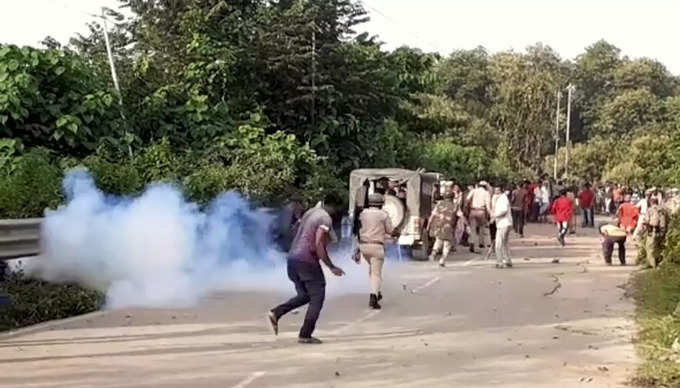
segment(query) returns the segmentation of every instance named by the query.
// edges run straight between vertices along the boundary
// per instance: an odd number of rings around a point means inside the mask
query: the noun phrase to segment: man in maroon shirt
[[[288,301],[276,307],[268,312],[267,319],[275,335],[278,335],[278,320],[287,313],[306,304],[309,304],[299,336],[298,342],[306,344],[319,344],[323,342],[311,336],[313,332],[325,299],[325,278],[319,262],[322,261],[335,276],[344,276],[343,270],[333,264],[328,255],[327,248],[329,241],[337,239],[333,230],[331,214],[339,209],[334,206],[327,206],[323,208],[318,206],[306,212],[300,221],[300,225],[288,255],[287,266],[288,277],[294,283],[297,295]]]
[[[594,227],[594,201],[595,195],[591,187],[590,183],[586,183],[581,191],[578,196],[579,200],[579,205],[583,212],[583,216],[582,227]]]
[[[530,183],[527,188],[526,203],[527,214],[526,212],[526,222],[532,221],[533,222],[537,221],[537,213],[538,212],[534,211],[535,190],[539,185],[535,183]]]

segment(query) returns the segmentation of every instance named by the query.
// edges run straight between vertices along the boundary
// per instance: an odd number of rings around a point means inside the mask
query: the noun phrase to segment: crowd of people
[[[496,256],[496,268],[509,268],[513,266],[509,250],[510,235],[524,238],[524,229],[527,222],[543,223],[550,221],[555,224],[557,241],[564,247],[568,235],[576,232],[577,219],[580,214],[582,228],[595,228],[595,212],[611,216],[611,221],[603,223],[598,228],[603,240],[603,254],[606,264],[611,265],[614,247],[618,245],[619,262],[626,265],[625,241],[631,236],[644,242],[649,264],[653,268],[659,265],[660,253],[670,215],[680,210],[680,197],[677,190],[666,191],[656,188],[647,189],[644,193],[619,185],[608,184],[595,187],[587,182],[576,188],[548,178],[534,182],[526,181],[514,185],[494,186],[485,181],[464,188],[453,180],[440,182],[439,197],[426,224],[426,232],[435,241],[429,258],[445,268],[448,257],[460,246],[465,246],[470,252],[481,254],[486,250],[486,259]],[[327,249],[329,243],[337,239],[333,229],[333,216],[340,212],[341,207],[321,204],[303,213],[299,206],[290,209],[292,220],[286,219],[285,224],[296,224],[293,240],[288,249],[287,275],[295,286],[296,296],[267,312],[267,319],[276,335],[280,318],[296,308],[309,304],[299,336],[299,343],[322,343],[312,335],[325,298],[325,279],[320,263],[324,263],[334,275],[341,276],[345,273],[331,261]],[[382,193],[376,192],[366,196],[366,207],[359,212],[355,229],[356,247],[353,257],[358,264],[363,258],[368,264],[370,281],[369,308],[379,309],[382,298],[382,272],[385,256],[385,245],[388,239],[399,234],[383,207],[384,197]]]
[[[517,185],[493,186],[484,180],[473,186],[468,186],[465,192],[456,182],[445,182],[441,187],[442,199],[437,203],[428,223],[429,235],[436,240],[429,260],[434,260],[439,256],[439,265],[444,267],[450,252],[455,251],[457,246],[464,246],[474,253],[481,253],[482,249],[488,248],[486,258],[495,255],[498,268],[513,267],[507,244],[512,231],[520,238],[524,238],[524,227],[527,222],[552,222],[556,225],[557,240],[561,246],[566,246],[567,235],[576,233],[577,220],[580,216],[582,228],[594,228],[596,212],[610,217],[610,221],[600,225],[599,230],[603,237],[603,254],[605,262],[610,265],[614,246],[618,243],[620,263],[625,265],[625,242],[629,236],[644,244],[649,266],[656,267],[660,260],[660,251],[670,215],[680,210],[680,193],[677,189],[665,190],[655,187],[642,191],[616,184],[593,185],[586,182],[579,187],[547,178],[535,182],[525,181]]]

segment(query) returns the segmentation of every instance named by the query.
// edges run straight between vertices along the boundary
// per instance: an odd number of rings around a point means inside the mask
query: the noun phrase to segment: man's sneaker
[[[439,267],[443,268],[447,267],[446,266],[444,262],[439,262]]]
[[[503,265],[507,268],[512,268],[513,266],[514,265],[510,262],[508,262]]]
[[[304,338],[300,337],[298,340],[298,343],[303,344],[321,344],[324,343],[320,340],[314,337]]]
[[[269,311],[267,314],[267,321],[274,334],[274,335],[278,335],[278,320],[275,315],[273,311]]]

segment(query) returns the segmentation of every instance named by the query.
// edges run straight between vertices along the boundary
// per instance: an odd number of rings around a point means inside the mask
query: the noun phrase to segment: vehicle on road
[[[397,244],[410,250],[412,259],[426,260],[431,249],[431,242],[426,229],[426,224],[437,201],[440,197],[440,182],[444,181],[444,176],[439,173],[392,168],[386,169],[360,169],[352,171],[350,175],[349,192],[349,220],[353,221],[359,208],[365,205],[367,196],[377,191],[385,191],[383,209],[388,213],[393,226],[400,232]]]

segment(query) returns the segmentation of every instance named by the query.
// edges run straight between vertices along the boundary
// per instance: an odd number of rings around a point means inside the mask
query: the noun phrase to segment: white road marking
[[[265,375],[267,373],[262,371],[256,371],[258,372],[254,372],[249,376],[241,381],[232,388],[244,388],[251,384],[252,383],[257,379]]]
[[[425,289],[441,280],[441,276],[440,278],[439,276],[432,279],[426,283],[411,290],[412,293],[416,293]]]
[[[361,323],[369,319],[370,319],[380,313],[380,311],[378,310],[372,310],[372,311],[368,313],[360,318],[345,325],[339,328],[332,332],[334,334],[340,334],[349,328]]]
[[[460,266],[464,267],[467,267],[471,265],[474,262],[481,259],[481,257],[476,257],[467,261]]]

